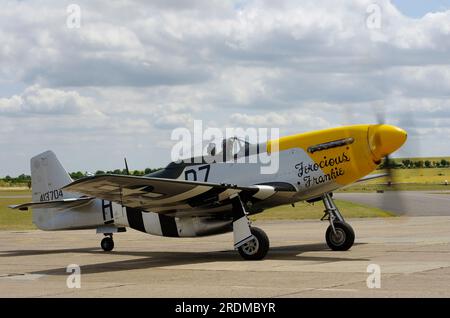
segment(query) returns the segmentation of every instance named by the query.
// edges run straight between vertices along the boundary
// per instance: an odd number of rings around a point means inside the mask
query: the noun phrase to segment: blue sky
[[[401,12],[410,17],[419,18],[423,16],[429,12],[444,11],[450,9],[450,0],[394,0],[392,1]]]

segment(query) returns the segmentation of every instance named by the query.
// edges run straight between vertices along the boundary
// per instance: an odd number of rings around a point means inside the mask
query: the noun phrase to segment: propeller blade
[[[125,166],[125,168],[127,175],[130,175],[130,172],[128,167],[127,160],[128,159],[124,158]]]

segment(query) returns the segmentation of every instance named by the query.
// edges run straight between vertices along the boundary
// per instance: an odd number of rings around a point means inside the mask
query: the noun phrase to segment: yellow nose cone
[[[394,152],[402,146],[405,142],[407,138],[407,133],[402,129],[395,126],[382,124],[383,125],[373,125],[369,127],[368,134],[369,145],[371,150],[374,157],[374,161],[377,162],[381,161],[382,158]]]

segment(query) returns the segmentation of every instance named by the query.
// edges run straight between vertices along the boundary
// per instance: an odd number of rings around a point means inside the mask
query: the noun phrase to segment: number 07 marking
[[[197,171],[194,169],[190,169],[185,171],[185,180],[196,181],[197,181]],[[208,181],[210,169],[210,165],[206,165],[198,168],[198,172],[200,172],[202,170],[206,170],[203,181],[206,182]],[[192,175],[193,177],[191,180],[188,175]]]

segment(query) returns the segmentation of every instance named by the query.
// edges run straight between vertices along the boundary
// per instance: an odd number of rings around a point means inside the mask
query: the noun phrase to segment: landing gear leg
[[[269,249],[269,239],[264,231],[256,227],[251,227],[243,204],[239,196],[237,195],[230,200],[232,200],[233,218],[233,226],[234,246],[238,251],[242,258],[246,260],[260,260],[265,257]]]
[[[114,246],[113,235],[112,233],[105,233],[105,238],[103,238],[101,242],[101,246],[104,251],[109,251],[113,250]]]
[[[351,226],[347,223],[346,223],[339,210],[335,204],[329,192],[322,197],[325,208],[324,215],[321,220],[328,219],[331,225],[327,228],[326,235],[326,240],[327,244],[332,250],[339,251],[345,251],[349,249],[353,246],[355,235],[353,230]]]

